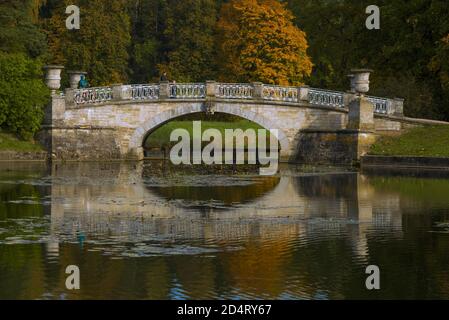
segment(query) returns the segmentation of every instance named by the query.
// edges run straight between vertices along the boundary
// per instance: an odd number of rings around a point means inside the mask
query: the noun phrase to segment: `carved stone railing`
[[[329,106],[334,107],[339,107],[343,108],[345,106],[344,101],[344,93],[342,92],[325,90],[310,88],[308,96],[308,102],[313,105]]]
[[[298,87],[286,87],[271,85],[263,85],[262,94],[262,98],[265,100],[275,101],[290,102],[298,102],[299,100],[299,91]]]
[[[261,83],[244,84],[232,83],[218,83],[210,81],[206,83],[183,83],[179,84],[173,83],[126,85],[117,85],[105,87],[78,89],[67,89],[65,98],[68,103],[74,105],[98,104],[112,101],[126,100],[135,101],[153,101],[171,99],[203,100],[207,97],[215,97],[219,99],[237,99],[244,100],[284,102],[299,104],[303,103],[312,105],[339,108],[348,108],[348,102],[354,94],[306,87],[287,87],[272,85],[265,85]],[[366,96],[373,105],[375,114],[384,115],[403,115],[403,99],[390,99],[378,97]]]
[[[394,111],[391,106],[392,103],[390,99],[376,97],[368,96],[367,98],[374,106],[374,112],[378,114],[385,114],[385,115],[393,113]]]
[[[254,86],[250,84],[238,84],[216,83],[216,91],[215,95],[217,98],[228,99],[254,99]]]
[[[92,104],[105,102],[109,101],[113,99],[113,92],[112,87],[100,87],[96,88],[92,88],[80,89],[74,91],[74,100],[75,104]]]
[[[159,99],[160,89],[159,84],[149,84],[147,85],[131,85],[130,91],[130,98],[133,100],[157,100]]]
[[[192,83],[188,84],[170,84],[169,88],[170,92],[169,97],[173,99],[202,99],[206,97],[206,85],[202,83]]]

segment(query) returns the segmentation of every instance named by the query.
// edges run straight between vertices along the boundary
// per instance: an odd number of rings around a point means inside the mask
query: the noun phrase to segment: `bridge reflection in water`
[[[144,164],[96,164],[79,163],[53,166],[49,175],[38,178],[26,175],[15,182],[18,186],[37,186],[44,201],[35,205],[31,213],[33,227],[23,225],[14,213],[19,204],[11,193],[1,190],[6,216],[1,218],[4,236],[0,235],[0,252],[2,259],[0,278],[0,297],[58,298],[62,293],[69,298],[255,298],[361,298],[369,295],[364,286],[366,264],[381,264],[394,276],[402,271],[429,267],[424,259],[417,265],[408,265],[405,261],[414,250],[427,254],[427,242],[415,243],[414,215],[422,221],[431,221],[431,216],[422,216],[427,203],[405,196],[401,190],[392,191],[385,179],[353,172],[305,173],[292,167],[283,167],[278,177],[260,177],[251,175],[205,174],[190,171],[179,173],[164,165],[148,167]],[[83,273],[82,288],[78,293],[67,293],[64,288],[64,267],[69,264],[79,265]],[[410,285],[398,292],[394,286],[382,292],[387,297],[408,297],[422,284],[412,275]],[[449,277],[435,263],[432,268],[441,278],[428,293],[449,294]],[[11,254],[17,257],[26,256],[31,272],[19,275]],[[445,209],[444,201],[432,203]],[[404,214],[412,217],[405,220],[409,225],[403,226]],[[1,181],[11,181],[12,177],[2,177]],[[395,254],[405,255],[396,261]],[[438,256],[434,259],[441,262],[445,258]],[[7,285],[16,288],[9,291]]]

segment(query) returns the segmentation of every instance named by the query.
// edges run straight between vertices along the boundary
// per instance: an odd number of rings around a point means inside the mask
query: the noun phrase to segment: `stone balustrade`
[[[270,85],[259,83],[246,84],[234,83],[219,83],[211,81],[205,83],[169,83],[151,84],[119,85],[104,87],[80,89],[67,89],[65,95],[67,104],[77,106],[106,103],[112,101],[146,101],[171,100],[204,100],[208,98],[253,101],[269,101],[314,107],[315,106],[347,109],[353,93],[349,93],[312,88],[306,86],[298,87],[293,87]],[[390,99],[378,97],[367,96],[368,100],[374,105],[374,113],[381,115],[390,115],[403,116],[403,99]]]
[[[113,92],[112,87],[99,87],[95,88],[90,88],[73,90],[73,99],[74,103],[78,105],[89,104],[101,103],[109,101],[113,99]]]
[[[367,98],[374,106],[374,112],[379,114],[383,114],[387,115],[393,113],[391,112],[392,104],[390,100],[385,98],[372,97],[368,96]]]
[[[342,108],[345,107],[344,98],[344,93],[342,92],[333,91],[310,88],[308,96],[309,103],[313,105],[318,105],[336,107]]]
[[[131,85],[128,89],[130,92],[130,96],[132,100],[158,100],[160,95],[160,88],[158,84],[145,84],[141,85]]]
[[[275,101],[292,102],[294,103],[299,102],[299,87],[286,87],[271,85],[263,85],[262,96],[263,100]]]
[[[206,96],[206,84],[196,83],[187,83],[183,84],[169,84],[170,92],[170,99],[204,99]]]
[[[216,83],[216,92],[215,96],[218,98],[227,99],[254,99],[254,85],[250,84],[225,83]]]

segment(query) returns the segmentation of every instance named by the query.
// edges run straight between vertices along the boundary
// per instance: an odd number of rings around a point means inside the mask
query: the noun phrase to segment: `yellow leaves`
[[[221,68],[224,76],[221,80],[232,81],[259,81],[272,84],[291,85],[301,85],[305,77],[309,76],[312,70],[312,63],[307,53],[308,46],[305,33],[292,24],[293,15],[278,0],[232,0],[223,6],[220,19],[217,25],[220,35],[219,40]]]

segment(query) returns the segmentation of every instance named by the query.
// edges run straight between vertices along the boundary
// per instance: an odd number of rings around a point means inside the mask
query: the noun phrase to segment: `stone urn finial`
[[[374,71],[370,69],[353,69],[352,68],[351,73],[354,77],[352,81],[353,81],[354,88],[357,93],[363,96],[365,94],[369,91],[370,80],[370,74]]]
[[[73,89],[78,89],[79,83],[81,79],[81,77],[87,75],[87,72],[81,71],[68,71],[67,73],[69,76],[70,88]]]
[[[60,89],[61,85],[61,73],[64,68],[63,66],[55,65],[48,65],[43,67],[46,73],[45,78],[46,83],[47,87],[51,89],[53,96],[56,92],[56,90]]]

